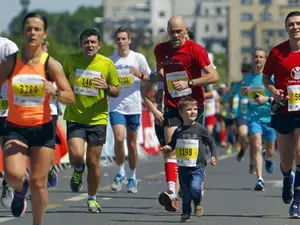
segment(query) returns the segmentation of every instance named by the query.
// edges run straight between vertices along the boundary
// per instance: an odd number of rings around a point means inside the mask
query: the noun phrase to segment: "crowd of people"
[[[151,72],[145,56],[130,49],[131,39],[131,31],[125,27],[117,28],[114,36],[117,50],[112,56],[104,56],[98,53],[102,45],[99,33],[94,29],[85,29],[79,36],[80,51],[67,56],[62,65],[48,54],[47,29],[47,20],[43,15],[34,12],[26,15],[22,23],[23,43],[19,48],[12,42],[5,38],[0,38],[1,130],[0,137],[2,143],[4,174],[1,202],[4,207],[11,207],[12,214],[16,217],[22,216],[26,210],[26,192],[31,189],[31,202],[34,225],[42,225],[48,201],[48,188],[56,185],[58,177],[52,166],[57,141],[56,132],[57,117],[60,113],[59,103],[66,105],[63,117],[67,124],[67,137],[70,162],[74,169],[70,182],[71,192],[80,192],[83,186],[83,174],[87,172],[88,211],[92,213],[100,213],[102,209],[96,197],[100,179],[100,159],[102,148],[106,141],[107,122],[111,124],[115,140],[113,148],[118,169],[111,186],[112,191],[122,191],[124,180],[128,180],[127,193],[138,193],[138,188],[136,174],[138,157],[137,144],[137,133],[140,125],[142,104],[147,105],[154,115],[156,133],[162,147],[167,189],[161,192],[158,198],[159,203],[168,211],[175,212],[179,207],[179,195],[182,199],[182,212],[180,222],[186,222],[191,218],[193,202],[195,215],[201,217],[203,213],[203,202],[207,160],[208,155],[211,166],[217,164],[217,142],[223,147],[224,153],[231,154],[234,147],[238,152],[236,161],[242,161],[246,152],[250,155],[249,172],[258,176],[253,190],[264,191],[263,164],[267,173],[273,173],[276,168],[272,159],[276,141],[280,157],[280,167],[283,177],[282,199],[285,204],[290,204],[289,212],[290,218],[300,218],[300,119],[298,118],[300,101],[300,66],[298,62],[300,58],[300,11],[295,11],[288,14],[285,21],[285,26],[289,39],[273,48],[269,54],[264,48],[258,47],[253,49],[251,70],[241,72],[240,80],[232,82],[229,88],[224,84],[220,84],[218,90],[214,90],[214,86],[219,80],[218,72],[204,47],[194,42],[193,37],[181,16],[171,16],[167,25],[168,41],[159,43],[155,46],[156,70]],[[128,176],[125,170],[125,138],[127,142],[129,171]],[[29,156],[29,177],[24,176]],[[296,165],[295,173],[291,170]]]

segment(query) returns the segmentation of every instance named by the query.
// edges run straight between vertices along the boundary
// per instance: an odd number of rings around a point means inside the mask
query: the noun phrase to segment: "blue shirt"
[[[241,89],[243,85],[243,81],[238,82],[234,83],[230,91],[233,96],[238,95],[239,99],[238,107],[237,112],[237,114],[235,118],[240,117],[244,119],[247,119],[247,115],[248,101],[248,96],[241,96],[240,93]]]
[[[271,93],[265,88],[262,82],[262,78],[263,74],[255,75],[251,73],[251,74],[244,75],[243,79],[244,83],[248,88],[248,109],[247,116],[249,121],[254,122],[256,121],[262,123],[269,123],[271,119],[271,115],[269,109],[271,107],[271,103],[267,102],[263,104],[259,104],[255,102],[255,97],[257,92],[258,93],[262,95],[267,97],[271,97]]]
[[[239,95],[237,94],[235,94],[233,98],[233,106],[232,106],[233,108],[234,118],[237,118],[238,116],[238,111],[239,99]],[[231,92],[231,91],[227,92],[223,95],[223,96],[221,100],[222,103],[229,103],[229,98],[232,93]],[[223,116],[228,119],[232,119],[230,117],[230,110],[228,106],[225,110],[224,115],[222,112],[222,116]]]

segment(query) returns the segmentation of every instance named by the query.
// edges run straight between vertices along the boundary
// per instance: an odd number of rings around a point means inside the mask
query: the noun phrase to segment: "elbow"
[[[118,87],[117,89],[112,92],[109,93],[109,96],[113,98],[117,98],[119,96],[120,92],[120,88]]]
[[[71,91],[68,93],[69,95],[64,102],[61,102],[66,105],[71,105],[75,103],[75,96],[73,92]]]

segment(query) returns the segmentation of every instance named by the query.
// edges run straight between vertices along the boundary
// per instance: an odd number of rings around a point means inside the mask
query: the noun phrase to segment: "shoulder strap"
[[[47,55],[44,63],[45,67],[46,78],[48,81],[52,81],[52,79],[49,72],[48,62],[50,57],[50,56],[47,52]]]

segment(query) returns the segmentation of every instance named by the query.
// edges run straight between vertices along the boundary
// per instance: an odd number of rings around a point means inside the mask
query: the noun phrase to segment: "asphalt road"
[[[160,192],[166,189],[166,185],[164,179],[163,161],[161,156],[150,156],[145,160],[140,160],[137,175],[139,180],[138,187],[139,191],[138,194],[130,194],[126,193],[126,185],[123,186],[123,190],[119,193],[115,193],[110,190],[110,184],[114,177],[116,170],[116,166],[110,166],[102,167],[102,176],[97,198],[103,208],[103,212],[99,214],[92,214],[87,212],[86,197],[86,184],[81,193],[70,193],[69,183],[72,170],[68,169],[59,173],[59,181],[58,186],[50,190],[48,210],[45,219],[44,225],[108,225],[131,224],[138,225],[155,225],[179,223],[181,210],[175,213],[166,212],[163,207],[159,205],[157,198]],[[256,180],[256,176],[248,174],[248,156],[243,162],[238,163],[235,158],[235,154],[228,156],[220,156],[216,167],[207,166],[207,180],[204,204],[204,216],[200,218],[193,216],[188,224],[223,225],[252,225],[256,224],[271,225],[287,225],[299,224],[299,220],[294,220],[288,219],[288,205],[283,204],[281,198],[281,176],[278,165],[278,153],[274,158],[276,164],[276,168],[274,174],[270,175],[265,172],[265,176],[266,192],[257,192],[253,191]],[[32,225],[32,220],[30,204],[24,217],[18,219],[11,217],[9,209],[0,208],[0,225],[17,225],[21,224]]]

